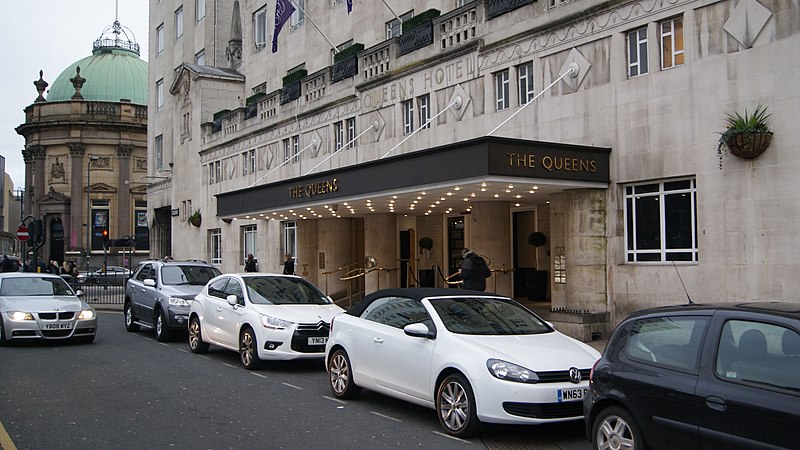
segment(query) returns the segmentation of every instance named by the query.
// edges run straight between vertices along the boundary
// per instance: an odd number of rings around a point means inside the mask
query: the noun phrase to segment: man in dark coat
[[[254,258],[253,254],[248,254],[247,257],[244,268],[245,272],[256,272],[257,270],[257,263]]]
[[[460,274],[463,281],[463,288],[473,290],[484,291],[486,288],[486,278],[491,277],[491,272],[485,260],[474,252],[467,248],[462,249],[463,260],[461,265]]]

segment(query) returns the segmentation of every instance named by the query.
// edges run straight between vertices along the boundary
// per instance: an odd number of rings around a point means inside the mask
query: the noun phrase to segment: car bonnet
[[[253,309],[257,312],[266,315],[297,323],[315,323],[322,321],[329,323],[333,317],[345,311],[335,304],[326,304],[322,305],[308,304],[272,305],[255,304]]]
[[[480,348],[487,356],[503,360],[523,366],[534,371],[552,371],[565,370],[575,366],[580,369],[591,368],[595,361],[600,358],[600,352],[583,343],[558,332],[550,332],[540,334],[507,336],[503,335],[471,335],[453,334],[456,338]]]
[[[8,311],[34,312],[59,311],[80,311],[82,306],[82,301],[76,297],[72,296],[13,296],[2,298],[3,310]]]

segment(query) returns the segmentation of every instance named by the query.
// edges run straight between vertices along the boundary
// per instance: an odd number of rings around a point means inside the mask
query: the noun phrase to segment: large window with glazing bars
[[[698,262],[696,202],[696,182],[694,178],[686,178],[626,185],[624,189],[625,195],[624,213],[627,262],[664,262],[671,261]]]

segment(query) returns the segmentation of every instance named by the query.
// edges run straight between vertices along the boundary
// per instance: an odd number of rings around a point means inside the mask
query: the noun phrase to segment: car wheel
[[[1,314],[0,316],[0,346],[7,346],[10,342],[6,340],[5,333],[4,324]]]
[[[258,368],[261,364],[261,361],[258,355],[258,349],[256,337],[254,331],[250,328],[245,328],[240,335],[239,353],[241,362],[244,368],[250,370]]]
[[[335,397],[342,399],[351,399],[356,397],[362,389],[354,384],[349,357],[344,349],[338,349],[329,357],[328,364],[329,381],[331,389]]]
[[[646,445],[635,421],[628,411],[622,408],[615,406],[611,406],[601,411],[595,419],[593,425],[593,449],[614,450],[622,449],[637,450],[642,450],[646,449]]]
[[[132,308],[130,302],[126,302],[124,306],[124,317],[125,327],[127,331],[132,332],[138,331],[140,327],[136,322],[135,324],[135,319],[133,315]]]
[[[480,424],[477,414],[474,395],[471,386],[465,377],[459,373],[455,373],[446,377],[438,386],[436,397],[436,409],[439,421],[448,434],[461,438],[473,436],[479,430]]]
[[[171,333],[167,326],[166,314],[163,310],[159,310],[156,315],[155,320],[155,329],[157,340],[160,342],[165,342],[171,340]]]
[[[206,353],[209,347],[209,344],[203,341],[202,338],[201,326],[200,321],[198,317],[194,317],[190,320],[189,327],[189,344],[190,350],[194,353]]]

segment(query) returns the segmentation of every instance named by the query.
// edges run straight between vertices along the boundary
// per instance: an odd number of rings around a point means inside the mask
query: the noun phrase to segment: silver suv
[[[141,325],[155,329],[157,340],[161,342],[169,340],[175,330],[187,330],[190,301],[200,292],[209,280],[221,274],[219,270],[206,262],[197,260],[178,261],[170,260],[149,260],[140,264],[133,276],[128,280],[125,288],[124,319],[126,330],[132,332],[138,331]]]

